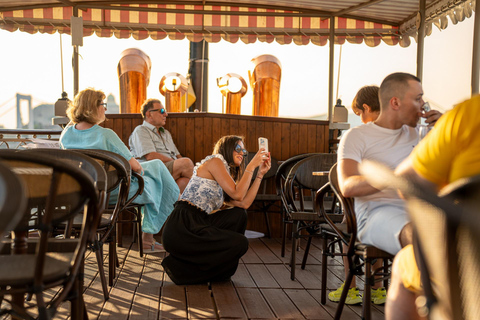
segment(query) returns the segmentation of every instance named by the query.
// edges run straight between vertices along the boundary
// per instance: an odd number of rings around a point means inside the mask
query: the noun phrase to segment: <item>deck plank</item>
[[[352,308],[346,305],[345,305],[342,311],[341,319],[357,319],[361,318]],[[330,302],[327,297],[327,301],[326,304],[322,306],[331,316],[332,318],[335,314],[336,310],[338,306],[338,303]],[[321,290],[307,290],[310,295],[319,303],[321,303]],[[361,313],[361,309],[360,307],[360,311]],[[354,307],[357,308],[359,307]]]
[[[219,282],[211,284],[213,296],[217,309],[218,314],[220,319],[247,319],[247,316],[244,310],[243,306],[237,293],[233,285],[230,281],[225,282]]]
[[[249,242],[249,246],[257,255],[262,261],[264,263],[278,263],[278,264],[282,263],[282,260],[277,257],[270,249],[270,248],[263,243],[260,239],[251,239]]]
[[[271,265],[266,265],[266,267],[281,288],[298,289],[303,289],[303,287],[301,283],[297,280],[293,280],[293,282],[290,278],[290,269],[286,266],[282,264],[283,265],[273,264],[269,264]]]
[[[306,319],[332,319],[331,315],[305,290],[287,289],[286,288],[285,292],[293,302],[303,315]]]
[[[236,288],[247,287],[253,288],[257,286],[256,285],[249,272],[247,269],[245,264],[241,263],[240,263],[234,275],[231,279],[234,284]]]
[[[163,271],[158,267],[164,255],[152,255],[148,254],[145,259],[145,267],[138,286],[135,293],[129,320],[154,320],[158,319],[159,311],[159,303],[161,288],[163,281]]]
[[[129,251],[125,259],[127,261],[119,271],[117,281],[115,285],[111,290],[109,300],[105,302],[104,306],[99,316],[98,320],[107,320],[111,319],[118,320],[128,319],[135,292],[139,282],[143,269],[143,258],[139,257],[137,252]]]
[[[264,319],[275,318],[275,316],[259,290],[258,288],[236,288],[237,291],[245,309],[247,315],[249,319],[255,319],[259,318]]]
[[[208,285],[204,284],[205,285],[192,285],[186,286],[188,318],[191,319],[216,319],[216,313],[215,308]]]
[[[160,319],[188,319],[187,315],[186,290],[185,286],[175,285],[165,272],[161,293],[160,304]]]
[[[264,264],[247,264],[246,267],[256,284],[258,288],[280,288],[280,285],[278,284],[265,266]]]
[[[281,319],[305,319],[305,318],[288,296],[282,289],[260,289],[262,293],[272,309],[276,316]]]
[[[262,263],[262,261],[258,256],[253,249],[249,247],[248,251],[246,253],[241,259],[242,262],[245,263]]]

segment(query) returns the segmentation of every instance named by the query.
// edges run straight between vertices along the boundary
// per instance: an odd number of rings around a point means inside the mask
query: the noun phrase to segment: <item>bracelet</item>
[[[258,179],[262,180],[263,178],[263,176],[259,176],[257,175],[256,179]]]
[[[253,171],[246,170],[244,171],[253,175]]]

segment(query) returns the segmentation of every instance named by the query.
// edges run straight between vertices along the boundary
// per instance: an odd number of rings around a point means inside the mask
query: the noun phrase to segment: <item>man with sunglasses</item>
[[[168,114],[160,101],[156,99],[147,99],[141,107],[141,113],[144,119],[143,124],[136,127],[129,139],[129,143],[131,151],[135,158],[145,161],[156,159],[161,159],[174,178],[182,193],[189,181],[192,175],[194,166],[192,160],[186,157],[182,157],[177,148],[169,131],[164,128]]]

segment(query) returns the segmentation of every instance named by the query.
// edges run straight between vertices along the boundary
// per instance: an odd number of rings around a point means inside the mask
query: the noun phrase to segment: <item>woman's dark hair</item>
[[[230,174],[234,181],[237,183],[243,175],[245,167],[245,161],[238,167],[236,167],[234,162],[233,153],[238,142],[243,141],[244,138],[240,136],[228,135],[229,136],[224,136],[217,141],[214,147],[213,154],[221,154],[229,166],[230,168]],[[230,196],[224,193],[225,202],[231,200]]]

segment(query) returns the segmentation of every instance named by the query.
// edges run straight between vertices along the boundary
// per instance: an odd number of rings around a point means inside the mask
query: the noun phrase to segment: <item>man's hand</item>
[[[427,123],[429,127],[433,127],[436,122],[442,115],[442,113],[436,110],[431,110],[427,112],[421,115],[423,116],[421,117],[425,118],[425,122]]]

